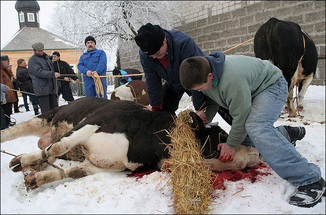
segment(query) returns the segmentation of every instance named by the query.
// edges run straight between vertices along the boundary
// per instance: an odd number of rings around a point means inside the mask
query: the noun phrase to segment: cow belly
[[[95,166],[99,167],[118,171],[122,171],[126,168],[133,170],[137,169],[142,164],[133,163],[129,163],[127,155],[129,147],[129,142],[125,135],[121,133],[109,133],[99,132],[101,133],[96,133],[89,138],[85,146],[87,150],[87,157],[90,162]]]

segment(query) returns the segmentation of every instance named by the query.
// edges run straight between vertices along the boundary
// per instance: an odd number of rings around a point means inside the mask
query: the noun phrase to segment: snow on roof
[[[32,50],[32,44],[36,43],[37,42],[41,42],[44,44],[44,48],[45,50],[50,49],[55,49],[59,50],[66,49],[74,49],[83,48],[72,42],[68,41],[63,38],[43,29],[38,27],[25,27],[21,29],[6,43],[5,43],[1,49],[3,51],[9,51],[28,50]]]

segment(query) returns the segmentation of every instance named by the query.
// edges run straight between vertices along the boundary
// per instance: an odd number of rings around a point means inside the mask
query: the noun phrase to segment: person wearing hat
[[[35,54],[29,58],[28,65],[28,70],[29,74],[32,79],[33,87],[34,92],[38,99],[39,105],[40,105],[42,114],[43,114],[56,107],[58,107],[57,94],[56,77],[57,79],[60,75],[59,73],[55,72],[51,61],[48,56],[44,51],[44,43],[39,42],[32,45],[33,50]]]
[[[74,100],[74,98],[72,94],[71,89],[69,84],[71,79],[77,82],[78,83],[80,83],[75,73],[71,67],[67,62],[61,60],[60,57],[60,53],[56,51],[52,53],[53,65],[55,72],[57,72],[61,74],[60,79],[62,80],[58,80],[58,95],[59,97],[61,93],[62,95],[62,96],[68,103]]]
[[[95,83],[93,79],[93,75],[96,73],[100,76],[106,76],[107,66],[107,59],[106,55],[104,51],[99,49],[96,49],[96,42],[94,37],[90,36],[89,36],[85,38],[85,45],[87,49],[87,51],[82,54],[80,58],[79,62],[77,66],[78,70],[85,75],[83,79],[84,85],[85,96],[98,97],[102,97],[102,95],[98,95],[96,91],[96,87]],[[107,86],[106,77],[102,77],[100,78],[103,88],[104,94],[104,98],[107,98]]]
[[[8,86],[10,89],[14,89],[13,83],[12,81],[14,76],[12,72],[9,68],[10,62],[8,55],[2,55],[1,58],[1,84]],[[7,115],[6,118],[6,127],[15,125],[15,123],[10,121],[10,117],[12,113],[12,109],[13,103],[17,101],[17,98],[13,90],[7,90],[5,93],[7,98],[6,101],[6,103],[2,103],[1,106],[3,110],[5,115]]]
[[[152,25],[150,22],[145,25],[141,26],[135,38],[135,40],[140,49],[139,51],[140,59],[144,72],[149,96],[150,104],[147,108],[153,111],[158,111],[163,110],[175,115],[175,112],[178,108],[179,102],[185,92],[186,93],[193,98],[193,104],[196,110],[200,110],[206,108],[205,96],[200,92],[188,90],[181,85],[179,75],[179,67],[182,61],[187,58],[193,56],[205,56],[201,50],[190,36],[180,31],[168,30],[163,29],[158,25]],[[230,125],[232,120],[226,109],[221,108],[219,111],[220,114]],[[165,83],[162,87],[161,79],[165,79]]]

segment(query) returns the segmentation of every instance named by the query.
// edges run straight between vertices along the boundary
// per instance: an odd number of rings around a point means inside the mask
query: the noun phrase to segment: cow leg
[[[297,116],[296,111],[294,106],[293,95],[293,91],[294,87],[297,82],[298,74],[298,70],[297,70],[291,79],[291,83],[288,90],[288,94],[287,101],[286,106],[287,104],[287,110],[289,114],[289,117],[295,117]]]
[[[302,82],[302,86],[299,92],[298,107],[296,108],[300,111],[303,111],[303,103],[304,97],[306,93],[308,87],[312,81],[313,79],[313,73],[310,74],[310,75],[305,78]]]
[[[51,145],[51,131],[50,131],[44,135],[39,139],[38,143],[38,147],[42,150],[44,149],[50,145]]]
[[[45,184],[61,180],[65,178],[71,178],[75,179],[80,178],[100,172],[106,172],[111,171],[108,169],[95,167],[95,166],[89,163],[82,163],[67,168],[65,169],[55,169],[47,170],[39,172],[34,171],[30,172],[26,172],[24,179],[25,179],[25,185],[27,189],[27,190],[34,189],[35,189]]]
[[[19,171],[29,166],[34,166],[44,162],[48,161],[48,158],[60,156],[66,153],[71,150],[71,148],[75,147],[76,145],[85,143],[95,132],[99,127],[95,125],[85,125],[79,129],[67,134],[63,137],[57,142],[52,144],[45,149],[27,154],[23,154],[15,158],[11,161],[9,165],[14,172]]]
[[[211,167],[212,171],[219,172],[233,169],[237,170],[241,170],[247,167],[249,167],[257,165],[261,163],[261,161],[259,158],[259,153],[257,149],[254,147],[241,145],[236,148],[236,149],[234,157],[234,160],[230,162],[223,162],[218,159],[206,159],[205,161],[207,166]]]

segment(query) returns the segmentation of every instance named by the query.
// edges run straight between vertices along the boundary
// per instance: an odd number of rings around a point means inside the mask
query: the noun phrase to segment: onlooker
[[[52,53],[52,55],[54,71],[60,74],[60,79],[65,79],[63,80],[58,80],[58,96],[62,95],[65,100],[69,102],[68,103],[74,100],[69,83],[70,83],[70,78],[74,80],[78,83],[80,83],[77,76],[76,75],[73,70],[67,62],[61,60],[60,57],[60,53],[56,51]]]
[[[19,89],[17,81],[16,74],[15,76],[14,74],[12,79],[13,85],[14,93],[17,99],[17,101],[13,103],[14,108],[14,112],[17,113],[22,113],[19,110],[19,99],[17,91],[19,91]],[[12,65],[13,64],[9,63],[9,69],[13,75],[12,68]]]
[[[101,96],[97,94],[96,89],[95,83],[92,77],[96,72],[99,76],[106,76],[107,64],[107,58],[105,52],[101,50],[95,48],[96,44],[95,38],[91,36],[87,36],[85,40],[85,46],[87,47],[87,51],[81,55],[79,62],[77,67],[79,71],[88,76],[84,76],[83,80],[84,84],[85,96],[101,97]],[[107,98],[107,86],[106,77],[102,77],[100,78],[103,88],[104,94],[104,98]]]
[[[12,80],[13,76],[12,72],[9,68],[10,61],[8,56],[7,55],[3,55],[2,57],[1,55],[1,84],[7,85],[10,89],[13,89],[13,85]],[[15,122],[11,122],[10,119],[10,117],[12,113],[12,109],[13,103],[17,101],[17,98],[14,92],[14,91],[11,90],[4,93],[8,95],[8,98],[6,104],[4,104],[3,103],[2,108],[4,112],[7,116],[6,119],[6,123],[8,126],[12,126],[15,125]]]
[[[40,105],[42,114],[43,114],[52,109],[58,107],[56,83],[56,78],[60,76],[60,74],[55,72],[54,71],[52,63],[49,59],[48,55],[44,51],[44,43],[39,42],[32,45],[33,50],[35,54],[29,58],[28,65],[29,66],[28,71],[32,79],[33,87],[34,92],[38,99],[39,105]]]
[[[6,118],[4,111],[2,107],[3,104],[4,106],[7,102],[6,94],[3,92],[11,90],[10,89],[7,85],[1,84],[1,85],[1,126],[0,130],[7,128],[8,128],[7,119],[6,121],[7,116]]]
[[[185,88],[200,91],[212,100],[207,105],[206,115],[203,111],[198,113],[201,118],[207,123],[211,121],[216,113],[218,106],[222,106],[229,110],[230,114],[233,118],[232,125],[226,143],[221,143],[218,148],[221,151],[219,159],[224,162],[233,161],[235,150],[240,144],[243,144],[256,147],[261,155],[272,169],[281,177],[298,187],[296,191],[290,198],[289,203],[301,207],[311,207],[320,202],[323,194],[325,195],[325,182],[321,175],[320,169],[317,165],[310,163],[296,151],[293,142],[300,140],[305,136],[305,131],[304,127],[274,126],[287,100],[288,89],[286,81],[282,74],[282,71],[268,61],[246,56],[236,55],[225,56],[222,52],[215,52],[206,57],[199,56],[187,58],[180,66],[180,79],[182,84]]]
[[[113,73],[113,75],[120,75],[137,74],[141,74],[139,70],[135,69],[128,69],[120,70],[116,68],[114,68]],[[142,80],[142,76],[140,75],[138,76],[128,76],[118,77],[119,84],[122,85],[126,84],[126,83],[131,81],[134,80]]]
[[[34,95],[33,86],[32,80],[30,76],[27,68],[27,64],[25,60],[23,59],[18,59],[17,62],[18,67],[17,68],[16,73],[17,81],[18,85],[22,92],[23,102],[24,100],[24,106],[27,112],[28,110],[29,112],[29,106],[27,101],[27,97],[28,95],[29,99],[32,103],[34,111],[34,114],[37,115],[39,114],[38,104],[38,100],[36,96]]]
[[[183,88],[180,82],[179,73],[179,67],[182,61],[187,58],[193,56],[205,56],[201,50],[196,44],[191,37],[184,33],[179,31],[169,30],[162,29],[159,25],[152,25],[150,22],[145,25],[141,26],[135,38],[136,43],[140,48],[139,53],[141,62],[145,75],[149,98],[151,107],[147,108],[156,111],[164,110],[174,115],[178,107],[180,100],[185,92],[190,96],[193,95],[193,103],[196,110],[205,108],[204,96],[196,91],[191,91]],[[220,115],[230,124],[232,120],[229,115],[227,110],[221,107],[219,110]],[[162,86],[161,78],[165,80],[165,84]]]
[[[128,76],[124,76],[122,77],[118,77],[118,79],[120,86],[126,84],[128,82],[132,81],[132,78]],[[122,70],[114,69],[113,71],[113,75],[128,75],[128,73],[126,71]]]

